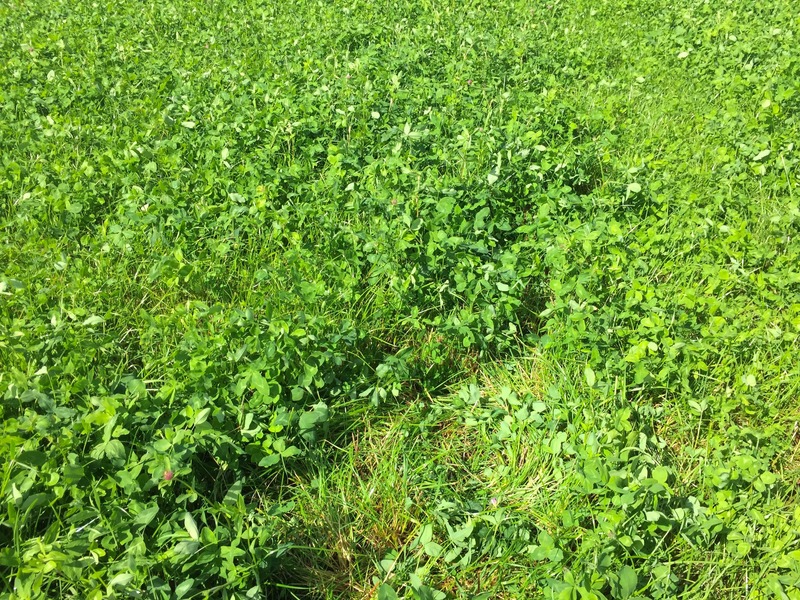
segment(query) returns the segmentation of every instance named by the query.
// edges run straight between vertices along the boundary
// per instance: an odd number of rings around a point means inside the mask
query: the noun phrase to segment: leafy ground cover
[[[771,0],[631,0],[527,2],[193,2],[11,1],[0,5],[0,384],[1,437],[0,597],[7,598],[564,598],[800,598],[800,371],[800,208],[797,201],[800,130],[800,17],[791,4]]]

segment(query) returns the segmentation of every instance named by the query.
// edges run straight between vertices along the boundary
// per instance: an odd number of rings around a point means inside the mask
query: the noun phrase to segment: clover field
[[[222,0],[3,0],[0,14],[0,598],[285,599],[800,599],[800,10],[779,0],[318,1]]]

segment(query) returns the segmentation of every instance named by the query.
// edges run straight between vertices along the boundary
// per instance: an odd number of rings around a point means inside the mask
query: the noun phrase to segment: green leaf
[[[177,599],[179,599],[186,595],[188,592],[192,590],[194,583],[194,578],[189,578],[179,584],[175,589],[175,595]]]
[[[79,481],[83,478],[83,465],[77,465],[65,464],[64,467],[64,483],[70,485]]]
[[[162,439],[156,440],[153,444],[153,448],[158,452],[164,453],[169,451],[172,447],[172,443],[168,440],[164,438],[160,438]]]
[[[470,537],[474,529],[474,525],[470,519],[465,526],[457,530],[455,530],[449,533],[449,539],[455,543],[460,543],[464,541]]]
[[[299,425],[300,429],[309,429],[313,428],[316,423],[322,418],[321,414],[315,411],[310,411],[302,414],[299,419]]]
[[[300,455],[302,454],[302,450],[296,446],[290,446],[281,451],[280,453],[283,458],[288,458]]]
[[[584,373],[587,384],[589,387],[593,387],[596,381],[596,377],[595,373],[591,367],[585,366]]]
[[[37,450],[29,450],[23,452],[18,455],[17,460],[19,463],[37,467],[43,466],[47,460],[47,454]]]
[[[756,155],[754,156],[753,161],[756,162],[760,161],[765,158],[769,156],[771,152],[769,149],[765,149],[760,152]]]
[[[207,407],[199,411],[195,416],[194,421],[194,425],[197,426],[203,424],[207,419],[211,411],[211,409]]]
[[[21,563],[20,557],[17,554],[13,548],[2,548],[0,551],[0,566],[10,567],[14,568],[19,566]]]
[[[134,524],[146,526],[155,518],[159,511],[159,506],[156,504],[144,509],[137,514],[134,519]]]
[[[328,408],[324,403],[315,404],[314,410],[303,413],[299,419],[299,425],[300,429],[305,430],[313,428],[318,423],[325,422],[328,417]]]
[[[424,545],[432,540],[433,534],[433,525],[429,523],[423,526],[418,536],[418,543],[424,546]]]
[[[657,481],[662,484],[666,484],[668,480],[669,474],[669,470],[665,467],[660,465],[653,470],[652,477]]]
[[[126,452],[123,444],[119,440],[113,439],[115,440],[111,440],[105,444],[104,449],[105,455],[110,459],[126,459]]]
[[[243,484],[241,480],[236,480],[230,487],[226,493],[223,499],[223,504],[227,506],[235,506],[238,502],[238,500],[241,495]]]
[[[618,573],[620,597],[624,599],[629,597],[636,591],[638,583],[638,578],[635,570],[626,565],[622,567]]]
[[[443,550],[442,546],[437,543],[433,541],[431,541],[424,544],[423,547],[424,552],[428,555],[435,558],[440,556]]]
[[[258,465],[262,467],[268,467],[273,466],[279,463],[281,458],[280,454],[271,454],[264,457],[259,461]]]
[[[200,543],[197,541],[184,541],[177,543],[173,551],[177,554],[182,555],[192,555],[197,552],[200,547]]]
[[[109,588],[122,587],[126,586],[134,579],[134,575],[130,573],[119,573],[110,580],[108,586]]]
[[[195,521],[190,513],[186,511],[184,518],[184,525],[188,534],[194,540],[199,540],[199,532]]]
[[[377,600],[398,600],[397,594],[393,588],[389,585],[384,583],[379,586],[377,593]]]

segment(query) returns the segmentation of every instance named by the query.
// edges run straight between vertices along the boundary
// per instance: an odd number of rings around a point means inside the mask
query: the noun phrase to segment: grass
[[[46,0],[0,5],[0,418],[0,598],[358,598],[469,599],[800,598],[798,345],[800,327],[798,170],[800,23],[790,4],[774,1],[555,0],[551,3],[357,2],[101,2]]]
[[[697,419],[665,407],[666,422],[653,421],[651,430],[638,431],[630,426],[631,411],[608,401],[597,401],[583,383],[567,387],[562,382],[569,376],[537,353],[510,363],[486,365],[476,382],[450,395],[421,399],[382,416],[371,415],[360,423],[349,447],[338,450],[340,462],[322,464],[310,475],[297,481],[295,516],[290,526],[297,528],[297,563],[305,565],[299,579],[324,597],[373,598],[382,583],[416,577],[453,596],[509,598],[541,594],[540,580],[547,575],[542,541],[559,540],[564,545],[549,551],[577,553],[577,564],[596,564],[596,536],[615,538],[613,529],[637,519],[636,511],[614,515],[599,489],[586,486],[587,467],[597,456],[609,461],[608,439],[625,432],[630,440],[650,435],[642,451],[652,464],[669,465],[667,504],[674,510],[684,510],[710,489],[707,466],[720,440],[697,428]],[[681,581],[683,597],[739,597],[758,585],[773,565],[759,565],[679,529],[660,533],[649,552],[632,554],[640,560],[662,555],[671,557],[660,566],[661,578],[650,587]],[[774,522],[791,518],[797,495],[789,488],[771,498]],[[432,523],[434,548],[429,553],[418,543],[426,527]],[[487,527],[466,549],[457,532]],[[564,430],[562,446],[554,450],[552,431]],[[533,406],[533,421],[519,424],[528,406]],[[798,475],[796,471],[783,471],[781,479],[789,482]],[[568,391],[566,398],[554,398],[556,385]]]

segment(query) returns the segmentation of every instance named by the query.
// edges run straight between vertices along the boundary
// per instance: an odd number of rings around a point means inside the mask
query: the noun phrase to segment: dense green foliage
[[[800,404],[800,204],[800,15],[779,0],[555,0],[551,3],[499,2],[111,2],[10,0],[0,5],[0,416],[0,598],[243,598],[284,597],[419,598],[800,598]]]

